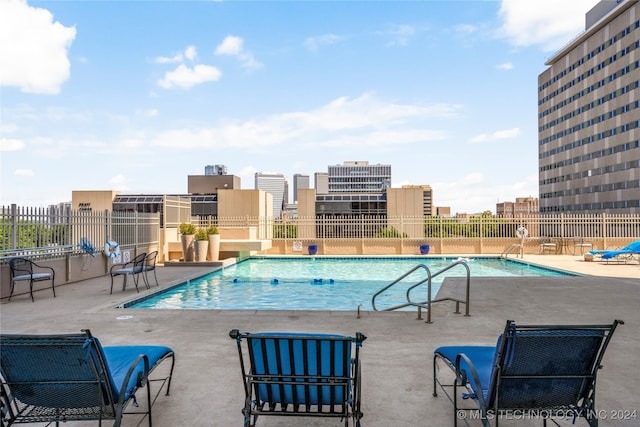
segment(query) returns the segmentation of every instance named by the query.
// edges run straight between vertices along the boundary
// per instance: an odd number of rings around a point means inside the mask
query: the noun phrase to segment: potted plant
[[[201,262],[206,261],[207,257],[209,241],[208,240],[208,236],[206,231],[203,227],[197,230],[195,237],[195,257],[197,262]]]
[[[194,240],[194,236],[196,232],[196,226],[190,223],[181,223],[179,227],[179,232],[181,236],[182,249],[184,261],[189,262],[194,260],[195,249]]]
[[[219,258],[220,236],[219,232],[216,226],[211,226],[206,229],[209,243],[209,261],[217,261]]]

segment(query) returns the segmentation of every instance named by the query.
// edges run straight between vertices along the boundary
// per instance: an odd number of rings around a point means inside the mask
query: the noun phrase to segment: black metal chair
[[[149,272],[153,271],[154,279],[155,277],[156,286],[159,286],[159,284],[156,273],[156,264],[158,253],[158,251],[153,251],[146,256],[143,267],[144,279],[148,289],[150,288],[150,284],[148,276]]]
[[[11,280],[11,285],[10,294],[8,300],[10,300],[14,292],[15,284],[18,282],[29,282],[30,297],[34,302],[33,291],[33,286],[34,282],[51,280],[51,285],[54,297],[55,297],[55,272],[53,268],[39,265],[31,260],[24,258],[13,258],[9,261]]]
[[[146,253],[141,253],[132,260],[128,262],[113,265],[110,270],[111,282],[111,287],[110,294],[113,290],[114,276],[124,276],[123,287],[123,292],[126,288],[127,280],[127,276],[133,276],[133,279],[137,292],[139,292],[138,285],[139,278],[138,276],[142,274],[144,280],[144,268]]]
[[[467,408],[459,406],[459,400],[476,401],[482,426],[489,427],[491,418],[497,427],[502,414],[519,414],[533,417],[537,415],[543,419],[543,425],[547,426],[547,419],[554,421],[554,417],[569,419],[583,418],[593,427],[598,425],[598,414],[595,407],[596,377],[605,351],[616,327],[624,322],[617,320],[608,325],[517,325],[510,319],[495,346],[446,346],[435,349],[433,363],[434,377],[434,396],[436,396],[438,384],[453,403],[454,426],[471,416],[463,413]],[[437,376],[437,361],[442,361],[456,374],[452,384],[444,384]],[[447,388],[453,388],[452,397],[447,392]],[[461,394],[458,387],[467,392]]]
[[[114,420],[114,427],[120,426],[123,414],[139,414],[148,418],[148,426],[152,426],[151,408],[166,384],[166,396],[169,394],[175,359],[174,353],[170,347],[149,345],[129,346],[103,346],[87,329],[78,334],[38,335],[0,335],[0,383],[1,425],[5,427],[20,423],[54,423],[57,427],[60,422],[92,420]],[[142,408],[124,412],[130,403],[137,407],[136,391],[146,386],[146,402]],[[150,376],[152,372],[160,363],[168,358],[172,360],[170,371]],[[151,383],[161,383],[152,400]]]
[[[344,418],[346,427],[352,417],[354,426],[360,426],[361,410],[361,394],[359,350],[366,336],[358,332],[354,338],[341,335],[275,332],[271,333],[241,333],[235,328],[229,334],[231,338],[236,340],[239,354],[245,393],[243,413],[245,426],[254,426],[259,415],[334,417]],[[241,344],[242,339],[246,340],[246,357]],[[355,357],[352,357],[352,348],[355,343]],[[245,356],[249,364],[245,366]]]

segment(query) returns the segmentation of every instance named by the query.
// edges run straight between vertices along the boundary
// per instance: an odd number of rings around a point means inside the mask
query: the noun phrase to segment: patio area
[[[367,427],[446,426],[453,424],[453,407],[444,395],[432,396],[432,351],[441,345],[456,344],[493,345],[508,318],[522,324],[598,324],[620,319],[626,323],[618,328],[605,355],[596,393],[596,409],[601,411],[600,426],[640,426],[640,406],[636,391],[640,384],[640,267],[639,263],[611,264],[584,261],[580,256],[560,255],[525,255],[524,261],[589,275],[580,277],[510,278],[471,278],[471,317],[455,313],[450,303],[435,305],[431,325],[416,319],[415,312],[394,313],[362,311],[359,319],[355,311],[257,311],[116,309],[117,305],[158,289],[142,290],[138,295],[130,285],[124,293],[118,289],[109,295],[110,277],[106,276],[57,287],[55,299],[48,288],[35,293],[35,303],[24,293],[0,304],[0,325],[2,333],[71,333],[87,328],[106,345],[155,344],[171,346],[176,353],[176,364],[170,396],[161,396],[154,407],[154,425],[158,427],[201,426],[225,427],[242,424],[243,389],[236,345],[227,335],[233,327],[245,331],[300,331],[351,335],[358,331],[368,336],[361,351],[363,390],[362,425]],[[210,272],[210,267],[191,266],[179,268],[157,268],[161,288]],[[261,417],[258,426],[342,426],[339,419]],[[540,426],[542,421],[501,418],[500,424],[506,426]],[[136,426],[141,419],[125,415],[123,426]],[[96,422],[69,424],[76,426],[96,426]],[[572,419],[561,420],[561,425],[572,425]],[[457,279],[449,278],[449,286],[456,286]],[[480,426],[480,421],[471,421],[470,426]],[[583,420],[578,420],[576,426],[587,425]]]

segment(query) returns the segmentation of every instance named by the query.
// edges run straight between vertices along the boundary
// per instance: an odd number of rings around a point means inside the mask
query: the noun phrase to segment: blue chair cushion
[[[103,348],[106,363],[111,374],[115,396],[117,397],[124,384],[123,383],[126,375],[131,365],[140,354],[145,354],[149,360],[149,370],[152,370],[155,365],[173,351],[169,347],[161,346],[107,346]],[[137,365],[126,387],[125,396],[125,400],[130,398],[133,394],[136,388],[137,377],[139,373],[144,373],[144,362],[142,359]]]
[[[491,380],[497,350],[497,346],[444,346],[436,349],[434,353],[439,355],[451,363],[454,368],[457,355],[463,353],[471,360],[478,374],[480,381],[483,396],[486,402],[490,386]],[[462,358],[460,364],[460,369],[465,371],[470,385],[476,394],[480,393],[477,389],[468,365]]]
[[[253,370],[254,374],[279,374],[295,376],[306,375],[319,377],[326,376],[349,377],[351,366],[351,338],[343,335],[264,332],[252,334],[247,337],[251,349]],[[259,384],[257,398],[262,401],[278,402],[284,404],[308,404],[315,405],[344,404],[346,397],[344,392],[349,390],[349,384],[346,380],[342,382],[334,382],[332,386],[300,386],[284,386]],[[310,379],[309,382],[329,382],[321,379]],[[336,342],[332,358],[331,341]],[[293,377],[290,381],[303,381]],[[306,345],[306,360],[303,354]],[[344,387],[336,387],[342,383]],[[331,393],[333,387],[333,400]]]

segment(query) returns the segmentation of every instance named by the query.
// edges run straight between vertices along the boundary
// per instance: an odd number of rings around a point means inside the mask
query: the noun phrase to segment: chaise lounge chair
[[[633,259],[636,255],[640,257],[640,241],[636,241],[628,245],[621,249],[617,250],[608,251],[601,254],[601,259],[606,260],[607,262],[611,261],[626,262]]]
[[[587,252],[595,257],[600,257],[601,259],[610,260],[617,258],[626,262],[627,260],[632,258],[636,255],[640,255],[640,240],[631,243],[619,249],[613,250],[592,250]]]
[[[454,404],[454,427],[459,419],[473,418],[460,411],[470,410],[459,406],[459,387],[466,389],[467,393],[462,393],[462,399],[475,401],[478,408],[478,417],[485,427],[489,427],[492,419],[497,427],[502,414],[541,415],[545,427],[547,418],[561,417],[565,419],[585,418],[591,427],[599,425],[595,404],[596,378],[604,353],[617,326],[624,323],[616,319],[612,325],[570,325],[518,326],[510,319],[495,346],[446,346],[435,349],[433,362],[434,376],[434,396],[437,396],[437,384]],[[444,384],[437,376],[438,361],[442,361],[456,374],[452,384]],[[452,397],[446,391],[453,387]]]
[[[172,374],[175,360],[174,353],[170,348],[161,346],[103,346],[87,329],[80,334],[50,335],[0,335],[0,382],[1,425],[5,427],[17,423],[55,423],[56,427],[61,422],[91,420],[115,420],[114,427],[120,426],[123,414],[141,414],[148,418],[148,426],[152,426],[151,408],[166,383],[166,395],[169,395]],[[140,409],[129,412],[124,412],[129,402],[137,407],[136,391],[146,385],[146,400],[144,412]],[[149,379],[150,374],[160,363],[169,357],[172,361],[169,374],[161,378]],[[152,401],[150,382],[162,382]]]
[[[290,333],[241,333],[235,328],[229,334],[231,338],[236,340],[239,354],[245,393],[243,413],[245,426],[254,426],[259,415],[334,417],[344,418],[345,427],[349,425],[349,418],[352,418],[354,426],[360,426],[361,410],[360,371],[359,350],[366,337],[359,332],[355,334],[355,338],[341,335]],[[355,343],[355,357],[352,358],[352,347]],[[242,340],[246,340],[246,348],[243,352]],[[247,359],[249,366],[244,366]]]

